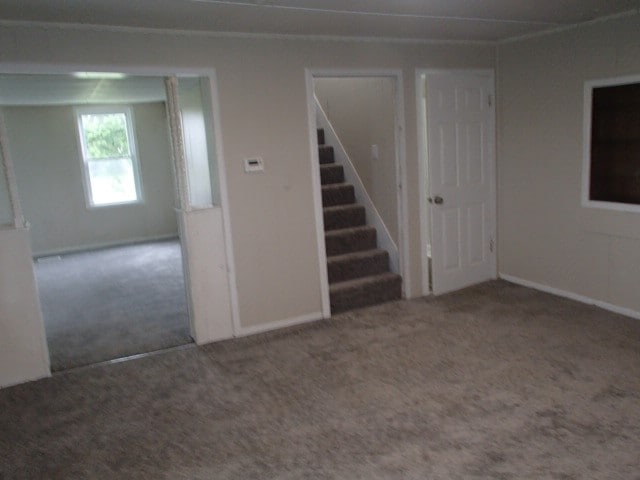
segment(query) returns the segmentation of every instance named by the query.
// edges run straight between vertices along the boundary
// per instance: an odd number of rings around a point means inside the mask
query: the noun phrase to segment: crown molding
[[[55,22],[28,21],[18,20],[0,20],[0,27],[11,28],[36,28],[62,30],[88,31],[93,32],[180,36],[207,38],[227,38],[269,40],[342,42],[367,43],[410,44],[439,45],[461,45],[492,46],[496,45],[497,41],[467,40],[430,39],[395,37],[374,37],[352,36],[318,35],[231,32],[159,28],[120,26]]]
[[[533,33],[516,36],[494,42],[497,45],[503,45],[551,35],[573,30],[614,20],[631,17],[640,14],[640,7],[615,14],[599,17],[588,21],[570,24]]]
[[[265,0],[256,0],[256,3],[248,3],[229,0],[187,0],[196,3],[226,5],[249,8],[293,11],[298,12],[343,15],[361,16],[407,18],[433,20],[446,20],[487,23],[523,24],[530,25],[561,25],[557,22],[533,20],[516,20],[501,18],[473,17],[469,17],[453,15],[432,15],[416,13],[404,13],[382,12],[355,10],[332,8],[318,8],[289,5],[281,5],[270,3],[266,3]]]

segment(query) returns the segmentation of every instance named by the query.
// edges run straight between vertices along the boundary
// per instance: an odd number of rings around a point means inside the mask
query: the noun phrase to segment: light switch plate
[[[251,157],[244,159],[244,169],[246,173],[259,173],[264,171],[264,163],[262,157]]]
[[[379,148],[377,144],[373,144],[372,146],[371,144],[371,156],[372,160],[377,161],[379,158]]]

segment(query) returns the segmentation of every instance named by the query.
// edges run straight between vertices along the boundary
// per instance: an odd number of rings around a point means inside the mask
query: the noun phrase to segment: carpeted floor
[[[177,240],[170,240],[110,248],[66,255],[57,260],[50,258],[34,263],[49,348],[52,370],[57,371],[184,344],[192,341],[190,335],[180,245]]]
[[[577,303],[499,281],[436,298],[397,302],[339,315],[330,320],[268,334],[160,354],[141,359],[64,373],[49,379],[0,390],[0,478],[131,479],[637,479],[640,475],[640,322]]]

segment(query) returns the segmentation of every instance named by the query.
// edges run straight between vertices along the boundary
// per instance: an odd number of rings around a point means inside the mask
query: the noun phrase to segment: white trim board
[[[215,69],[210,69],[208,74],[201,74],[208,78],[210,101],[212,109],[213,133],[215,140],[218,174],[219,199],[222,210],[222,216],[225,242],[226,265],[231,305],[232,326],[234,334],[239,331],[240,325],[240,320],[238,291],[235,267],[235,257],[231,227],[231,216],[229,204],[229,198],[226,169],[221,128],[220,103],[218,92],[218,83]]]
[[[281,320],[274,321],[266,324],[262,324],[244,327],[241,327],[240,330],[236,336],[239,337],[252,335],[294,326],[316,321],[322,320],[324,317],[322,312],[314,312],[299,316]]]
[[[553,287],[506,274],[499,273],[499,278],[511,283],[517,284],[526,287],[573,300],[586,304],[596,306],[605,310],[632,318],[640,320],[640,311],[637,311],[585,296]]]
[[[428,177],[427,150],[426,96],[426,69],[415,69],[415,86],[416,106],[417,120],[416,118],[417,134],[418,164],[419,190],[419,197],[420,239],[419,243],[421,263],[421,292],[423,296],[432,295],[429,278],[430,266],[430,252],[427,251],[427,244],[429,244],[429,251],[431,239],[429,223],[429,212],[426,204],[429,190],[427,186]]]
[[[305,76],[307,100],[307,111],[309,135],[312,189],[318,253],[319,273],[320,290],[322,305],[322,318],[326,318],[331,317],[329,284],[328,279],[326,247],[325,238],[324,221],[319,164],[319,154],[317,138],[316,106],[314,72],[309,69],[305,69]]]

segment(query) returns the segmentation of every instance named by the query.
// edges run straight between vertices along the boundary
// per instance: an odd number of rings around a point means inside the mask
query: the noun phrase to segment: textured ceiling
[[[0,0],[0,21],[71,23],[117,27],[134,27],[217,32],[381,38],[457,41],[498,41],[593,20],[600,17],[640,10],[640,0],[184,0]]]

